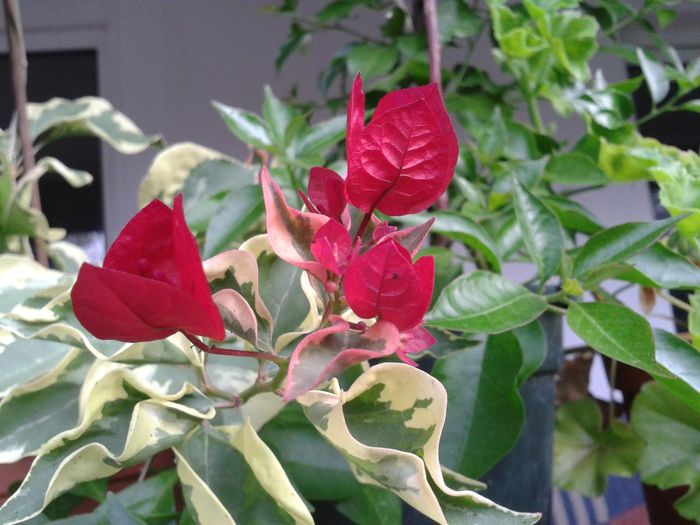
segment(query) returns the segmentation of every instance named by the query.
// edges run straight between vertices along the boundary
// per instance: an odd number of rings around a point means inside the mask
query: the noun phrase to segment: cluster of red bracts
[[[313,341],[339,331],[353,330],[370,342],[387,339],[394,342],[381,355],[394,353],[411,364],[406,355],[428,347],[435,341],[421,325],[432,296],[434,273],[433,257],[413,258],[428,232],[431,223],[399,231],[374,217],[375,210],[393,216],[420,212],[436,202],[449,184],[458,156],[457,140],[435,84],[393,92],[381,99],[368,126],[364,124],[364,96],[359,75],[355,81],[348,110],[347,135],[348,174],[346,179],[326,168],[311,168],[307,194],[301,194],[308,211],[296,210],[288,205],[282,192],[263,166],[260,178],[265,201],[268,238],[278,257],[309,272],[320,281],[336,306],[347,304],[359,318],[378,320],[373,330],[364,323],[347,324],[328,310],[324,319],[333,321],[332,328],[323,328],[303,340],[291,358],[290,375],[302,351]],[[130,221],[108,251],[102,268],[84,264],[71,294],[75,314],[86,329],[98,338],[135,342],[161,339],[178,332],[221,340],[225,337],[224,325],[205,278],[196,242],[185,223],[181,196],[177,196],[172,210],[159,201],[152,202]],[[329,369],[354,360],[369,352],[356,348],[329,364]]]

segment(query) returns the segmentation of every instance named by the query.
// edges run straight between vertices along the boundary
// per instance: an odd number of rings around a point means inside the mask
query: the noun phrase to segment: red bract
[[[434,272],[434,262],[432,257],[423,257],[414,264],[408,251],[393,239],[374,247],[352,261],[348,267],[344,280],[344,290],[348,304],[360,318],[377,318],[393,323],[401,332],[412,329],[420,323],[429,306],[432,295]]]
[[[186,224],[183,211],[182,196],[178,194],[172,210],[156,199],[134,216],[123,229],[107,253],[102,268],[83,263],[71,293],[74,312],[81,324],[97,338],[134,342],[150,341],[165,338],[179,331],[220,340],[226,335],[220,313],[213,301],[203,270],[196,243]]]
[[[312,241],[311,250],[315,258],[325,269],[330,271],[337,275],[343,275],[349,261],[352,250],[352,241],[348,232],[337,220],[331,219],[322,227],[316,233]]]
[[[308,186],[308,195],[310,200],[318,211],[327,216],[340,221],[341,215],[346,206],[345,189],[345,181],[340,175],[331,169],[320,167],[314,167],[310,170]]]
[[[347,145],[348,175],[346,181],[346,194],[349,202],[367,213],[375,209],[392,216],[404,215],[422,211],[435,202],[446,189],[453,175],[458,155],[458,143],[436,84],[393,91],[380,100],[369,124],[364,128],[364,100],[360,75],[355,80],[348,108],[347,127]]]

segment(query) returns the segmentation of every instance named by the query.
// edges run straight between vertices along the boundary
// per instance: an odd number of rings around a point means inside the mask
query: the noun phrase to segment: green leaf
[[[462,0],[444,0],[438,4],[438,21],[440,37],[442,43],[447,43],[456,38],[466,38],[475,36],[478,34],[483,22],[475,10],[470,7],[466,1]]]
[[[27,339],[16,339],[4,345],[0,345],[0,369],[2,373],[0,377],[0,399],[6,396],[15,388],[24,384],[34,381],[55,369],[63,361],[69,357],[71,346],[56,342]]]
[[[501,272],[501,265],[494,242],[489,234],[482,226],[463,215],[453,212],[435,212],[428,214],[415,214],[397,218],[401,223],[414,226],[424,223],[432,217],[436,218],[430,231],[460,242],[482,253],[495,272]]]
[[[612,475],[629,477],[636,473],[638,460],[642,447],[642,443],[629,426],[617,420],[605,429],[602,428],[602,416],[600,408],[594,400],[586,399],[581,401],[566,403],[557,410],[554,449],[554,483],[559,487],[566,490],[575,490],[591,498],[599,496],[605,491],[608,476]]]
[[[672,373],[698,393],[700,393],[700,351],[682,339],[670,333],[660,329],[653,329],[656,350],[655,351],[656,361],[662,366]]]
[[[688,491],[673,504],[681,515],[695,521],[700,520],[700,471],[697,464],[697,452],[700,448],[700,413],[692,410],[679,398],[657,383],[647,383],[637,397],[633,406],[631,416],[633,428],[645,443],[639,465],[641,477],[644,482],[655,485],[663,489],[689,485]]]
[[[103,140],[120,152],[126,154],[137,154],[152,145],[161,145],[162,139],[158,136],[147,136],[125,115],[115,110],[109,102],[104,99],[96,97],[84,97],[74,100],[68,100],[60,98],[54,98],[42,103],[27,103],[27,111],[30,127],[30,133],[34,142],[40,139],[39,143],[43,146],[61,138],[80,136],[95,136]]]
[[[673,225],[683,217],[675,217],[662,220],[644,223],[625,223],[604,230],[592,236],[580,250],[574,260],[574,276],[580,280],[597,267],[611,263],[621,262],[642,251],[656,241]]]
[[[265,85],[263,92],[264,96],[263,105],[262,109],[264,118],[270,133],[273,143],[282,151],[285,147],[285,135],[288,127],[294,115],[292,108],[288,106],[274,95],[269,85]]]
[[[346,461],[327,441],[323,439],[304,415],[301,406],[297,403],[289,403],[279,414],[261,429],[260,436],[274,452],[292,482],[307,499],[316,500],[335,500],[347,498],[357,493],[360,486],[351,471]]]
[[[520,285],[495,274],[482,271],[476,271],[469,275],[461,276],[444,289],[434,307],[426,317],[427,323],[432,326],[463,331],[497,333],[527,324],[537,318],[547,307],[546,302],[539,296],[532,293]]]
[[[349,75],[353,76],[360,72],[365,80],[386,74],[394,67],[398,58],[398,51],[393,47],[386,45],[381,45],[368,43],[353,46],[350,50],[346,58],[346,67]]]
[[[512,332],[518,342],[522,356],[522,366],[518,374],[518,385],[520,386],[539,369],[546,357],[548,348],[545,334],[539,321],[536,320],[530,323],[514,329]]]
[[[652,288],[671,289],[692,289],[700,287],[700,269],[684,257],[674,252],[659,242],[655,242],[648,248],[629,259],[628,262],[633,268],[617,277],[617,278]]]
[[[298,137],[294,138],[293,146],[296,152],[296,155],[300,157],[322,153],[330,147],[335,145],[344,138],[346,130],[346,116],[342,115],[318,123],[314,125],[307,131],[306,130]]]
[[[286,40],[279,50],[275,58],[275,70],[279,73],[291,54],[304,45],[304,43],[310,39],[310,37],[302,27],[298,23],[294,22],[290,27],[290,30]]]
[[[568,309],[566,318],[571,329],[593,349],[611,358],[652,373],[657,373],[662,370],[655,361],[654,354],[654,342],[650,326],[646,319],[625,306],[609,303],[571,303]]]
[[[177,468],[183,485],[183,491],[188,508],[197,523],[263,523],[312,525],[313,521],[307,508],[290,483],[278,461],[249,424],[245,424],[234,436],[212,427],[200,427],[182,444],[174,449],[178,460]]]
[[[563,237],[560,224],[556,216],[545,204],[526,189],[517,180],[513,178],[513,188],[514,206],[517,220],[523,235],[523,239],[529,254],[536,264],[542,286],[558,270],[563,252]]]
[[[315,15],[319,22],[324,23],[340,19],[347,18],[352,12],[356,8],[360,6],[370,4],[370,0],[334,0],[327,5]]]
[[[551,157],[545,168],[545,178],[550,181],[555,183],[571,185],[602,185],[606,184],[610,181],[594,161],[590,157],[579,152],[570,152]]]
[[[352,496],[339,502],[337,506],[338,511],[359,525],[402,525],[402,512],[400,499],[391,492],[383,488],[370,485],[362,485],[359,490]]]
[[[208,258],[231,248],[234,243],[244,240],[252,227],[263,219],[264,206],[261,188],[257,185],[247,185],[230,192],[227,197],[222,200],[212,215],[207,228],[202,257]]]
[[[511,332],[489,337],[479,346],[458,351],[437,360],[431,373],[445,386],[448,397],[447,414],[441,442],[441,461],[448,467],[470,477],[478,478],[490,470],[515,444],[519,436],[524,419],[524,406],[518,390],[518,378],[523,362],[521,351],[517,340]]]
[[[267,126],[257,115],[238,108],[227,106],[218,102],[212,102],[215,108],[222,118],[232,133],[245,143],[259,149],[267,149],[273,144]]]
[[[645,51],[638,47],[636,51],[639,62],[643,74],[653,102],[657,104],[663,100],[667,96],[670,89],[670,82],[666,74],[664,67],[653,59],[649,58]]]
[[[592,235],[603,229],[596,221],[592,214],[582,206],[576,202],[562,197],[552,196],[542,198],[542,201],[555,213],[562,227],[573,232],[579,232]]]

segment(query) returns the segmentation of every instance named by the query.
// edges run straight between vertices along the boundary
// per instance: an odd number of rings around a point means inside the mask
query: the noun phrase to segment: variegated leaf
[[[445,417],[447,398],[444,388],[439,382],[420,370],[399,363],[385,363],[373,367],[359,377],[347,392],[340,392],[336,382],[334,392],[311,391],[298,398],[308,417],[320,433],[346,457],[360,481],[386,487],[424,514],[441,524],[467,522],[491,525],[514,524],[535,524],[540,515],[513,512],[500,506],[470,490],[452,490],[445,484],[438,456],[438,447]]]
[[[308,271],[322,281],[325,280],[326,271],[316,260],[311,250],[312,241],[317,231],[330,219],[322,214],[302,212],[290,207],[287,203],[281,189],[271,177],[266,167],[263,167],[261,173],[261,181],[267,215],[266,220],[269,243],[276,254],[285,261],[293,265]]]
[[[52,289],[65,281],[65,276],[60,272],[46,268],[32,259],[24,256],[5,254],[0,256],[0,312],[8,312],[16,305],[22,302],[38,292],[43,290]],[[71,283],[64,283],[63,290],[69,287]]]
[[[209,161],[220,161],[238,167],[242,166],[238,161],[219,152],[190,142],[185,142],[172,145],[161,152],[155,157],[147,173],[140,185],[138,198],[140,206],[145,206],[152,200],[157,198],[170,203],[174,197],[181,189],[192,172]]]
[[[241,294],[232,289],[224,289],[214,294],[213,299],[215,303],[219,308],[225,327],[237,336],[253,345],[257,344],[258,335],[256,315],[252,308]]]
[[[289,481],[282,467],[269,449],[258,436],[250,423],[246,423],[232,435],[215,428],[202,427],[190,436],[187,441],[175,448],[178,461],[177,466],[188,508],[198,523],[236,524],[261,523],[312,525],[313,520],[308,509]]]
[[[0,509],[0,522],[9,525],[22,522],[40,513],[52,500],[81,482],[110,476],[126,466],[138,463],[157,452],[176,444],[202,420],[213,417],[214,413],[209,400],[200,394],[189,384],[183,384],[181,389],[173,394],[165,394],[140,378],[126,367],[98,360],[89,372],[80,395],[79,425],[52,438],[42,447],[22,485]]]
[[[286,381],[283,391],[283,399],[289,401],[299,396],[323,382],[337,375],[348,367],[375,358],[381,358],[396,352],[400,345],[398,329],[391,323],[379,321],[363,333],[350,330],[350,324],[340,318],[332,326],[318,330],[307,336],[297,345],[291,357]]]
[[[0,463],[13,463],[26,456],[35,455],[42,446],[52,437],[75,426],[78,420],[78,399],[84,377],[94,357],[83,349],[66,347],[68,351],[64,358],[46,374],[11,391],[0,403]],[[45,346],[53,344],[44,342]]]
[[[276,353],[284,348],[297,337],[313,330],[319,326],[318,297],[311,284],[308,274],[298,267],[290,265],[273,253],[267,234],[251,238],[242,245],[241,249],[255,255],[259,273],[260,295],[271,315],[271,332],[265,336]],[[259,334],[263,331],[259,325]]]
[[[40,138],[42,146],[63,137],[82,136],[95,136],[103,140],[122,153],[129,154],[139,153],[152,145],[160,144],[163,140],[158,136],[147,136],[127,117],[113,108],[111,104],[104,99],[96,97],[84,97],[74,100],[68,100],[60,98],[53,98],[46,102],[26,104],[31,136],[35,142]]]
[[[37,182],[45,174],[51,172],[57,173],[69,184],[75,188],[79,188],[91,183],[93,179],[92,175],[85,171],[70,168],[57,159],[52,157],[44,157],[37,162],[33,169],[27,172],[19,181],[17,189],[21,191],[25,188]]]
[[[267,340],[272,332],[272,316],[262,299],[259,292],[259,273],[255,254],[245,250],[230,250],[204,261],[203,265],[205,274],[213,290],[218,291],[229,289],[238,293],[253,310],[256,320],[256,334],[257,340],[254,344],[264,350],[272,350]],[[257,336],[267,334],[262,338]]]

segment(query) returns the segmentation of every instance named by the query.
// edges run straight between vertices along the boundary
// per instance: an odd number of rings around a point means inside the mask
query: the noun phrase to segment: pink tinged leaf
[[[312,243],[311,250],[317,261],[326,269],[338,275],[342,275],[347,267],[352,250],[352,241],[349,233],[338,221],[331,219],[315,233]]]
[[[237,291],[230,289],[224,289],[214,294],[213,299],[221,314],[225,327],[230,331],[242,339],[254,345],[257,345],[257,322],[255,314],[253,310],[246,300]]]
[[[422,211],[435,202],[446,189],[453,175],[458,155],[458,142],[435,84],[392,92],[381,99],[371,121],[353,140],[348,149],[348,176],[346,182],[346,194],[350,203],[366,212],[375,209],[389,215],[403,215]]]
[[[334,325],[319,330],[307,336],[297,345],[290,359],[289,370],[283,390],[283,400],[290,401],[325,381],[337,375],[348,367],[370,359],[388,356],[399,348],[399,333],[396,327],[390,323],[379,321],[363,333],[350,330],[347,322],[339,318]]]
[[[329,219],[323,215],[301,212],[288,205],[280,188],[272,179],[266,167],[262,167],[260,178],[266,210],[266,221],[269,241],[276,254],[284,261],[308,271],[323,281],[325,277],[325,269],[316,260],[311,250],[312,239],[316,233]]]
[[[422,326],[418,325],[412,329],[401,333],[400,336],[400,348],[396,353],[401,360],[413,366],[418,366],[407,354],[415,354],[419,353],[435,344],[436,340],[429,331]]]
[[[309,198],[317,210],[321,213],[329,217],[339,220],[346,206],[345,189],[345,180],[336,172],[327,168],[321,167],[312,167],[310,171],[308,187],[308,192]]]
[[[408,330],[420,323],[427,309],[432,293],[432,277],[435,269],[432,257],[421,258],[414,267],[409,252],[394,240],[389,240],[374,247],[352,261],[348,267],[344,280],[344,290],[349,307],[361,318],[378,318],[395,324],[400,331]]]
[[[397,227],[389,225],[385,220],[376,225],[372,233],[372,238],[373,242],[378,243],[387,236],[392,233],[396,232],[398,229]]]
[[[354,151],[359,141],[359,138],[364,128],[365,110],[365,98],[362,89],[362,79],[360,74],[358,73],[354,81],[347,110],[346,139],[346,155],[349,160],[351,151]]]
[[[378,243],[393,239],[407,249],[412,256],[416,255],[430,231],[435,219],[434,217],[420,225],[396,231],[392,231],[376,240]],[[374,234],[377,239],[377,227]]]

